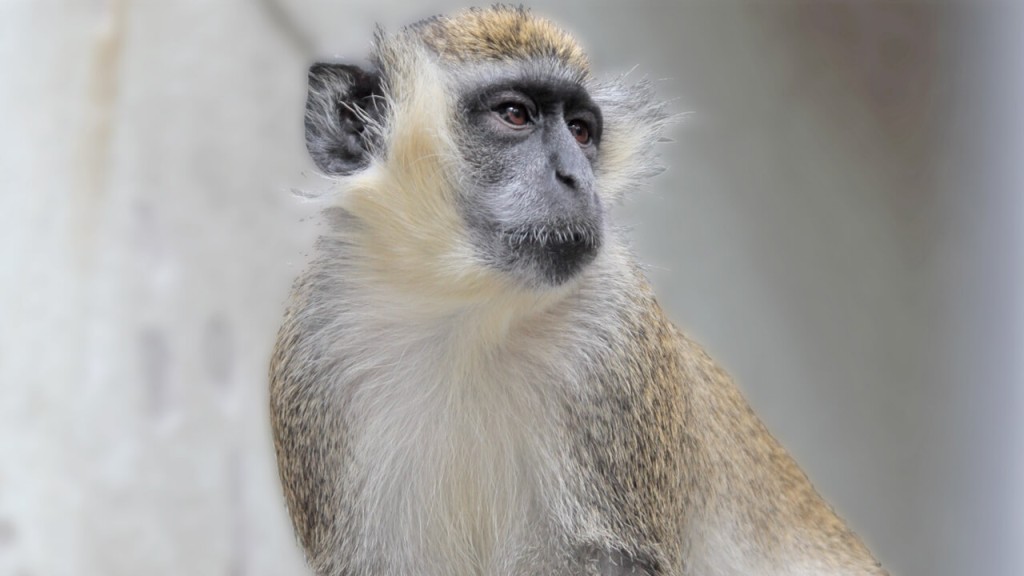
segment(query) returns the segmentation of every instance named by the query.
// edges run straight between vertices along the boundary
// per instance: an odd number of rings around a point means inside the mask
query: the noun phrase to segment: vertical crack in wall
[[[164,418],[169,414],[171,402],[169,386],[170,377],[169,372],[169,348],[165,334],[157,328],[147,328],[141,333],[138,340],[142,379],[145,384],[146,403],[150,414],[155,418]]]
[[[213,384],[221,391],[227,391],[230,387],[235,361],[230,329],[228,322],[224,314],[218,313],[209,317],[205,326],[202,343],[202,353],[206,370]]]
[[[78,181],[71,193],[72,239],[75,259],[83,273],[92,267],[95,238],[108,181],[111,142],[114,130],[115,109],[119,85],[119,70],[123,48],[129,0],[108,0],[96,28],[88,66],[88,75],[86,80],[87,100],[84,111],[84,125],[75,155]]]
[[[17,532],[15,525],[9,520],[5,518],[0,518],[0,553],[11,547],[15,543]]]
[[[242,460],[240,450],[236,447],[232,447],[229,453],[228,464],[229,518],[230,526],[228,572],[228,576],[246,576],[246,553],[247,539],[245,523],[245,514],[243,486]]]

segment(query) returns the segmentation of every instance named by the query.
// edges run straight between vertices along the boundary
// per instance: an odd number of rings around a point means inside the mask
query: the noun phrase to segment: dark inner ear
[[[351,174],[367,166],[370,158],[370,147],[374,145],[372,131],[366,129],[367,118],[373,121],[380,120],[382,113],[380,103],[380,77],[376,71],[369,71],[353,65],[318,63],[310,67],[308,75],[308,92],[305,117],[305,138],[308,151],[319,169],[328,174]]]

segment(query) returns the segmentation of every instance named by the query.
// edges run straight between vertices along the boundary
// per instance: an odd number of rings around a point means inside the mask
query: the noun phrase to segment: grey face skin
[[[529,287],[556,286],[565,283],[596,257],[603,236],[603,209],[596,192],[594,168],[600,145],[602,123],[601,112],[582,86],[582,79],[547,62],[525,62],[510,71],[508,63],[465,70],[456,80],[458,147],[469,172],[462,177],[458,205],[481,260]],[[375,131],[366,129],[366,123],[382,120],[387,114],[375,107],[380,84],[376,73],[348,65],[316,64],[309,71],[310,88],[305,119],[307,148],[320,169],[329,174],[350,174],[366,167],[376,143]]]
[[[530,286],[560,285],[574,276],[597,255],[602,239],[603,210],[596,193],[594,168],[601,138],[601,113],[582,86],[573,79],[525,67],[517,73],[508,76],[506,64],[504,76],[476,78],[471,86],[463,89],[458,116],[463,120],[460,143],[464,159],[471,167],[472,181],[462,190],[460,207],[482,259]]]

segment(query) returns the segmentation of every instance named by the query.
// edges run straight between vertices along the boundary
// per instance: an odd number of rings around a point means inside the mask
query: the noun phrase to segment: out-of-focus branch
[[[259,0],[258,4],[270,20],[272,24],[285,39],[287,43],[308,61],[313,61],[315,57],[314,41],[310,33],[302,28],[293,16],[282,3],[281,0]]]

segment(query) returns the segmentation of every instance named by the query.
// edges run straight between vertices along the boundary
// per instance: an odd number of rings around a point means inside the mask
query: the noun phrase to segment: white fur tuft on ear
[[[652,83],[645,79],[633,84],[627,84],[623,75],[612,80],[595,83],[590,89],[591,96],[601,109],[604,121],[597,171],[599,191],[605,201],[611,204],[618,203],[626,192],[637,187],[646,179],[662,172],[654,146],[659,141],[666,126],[679,118],[668,113],[666,103],[656,99]]]

